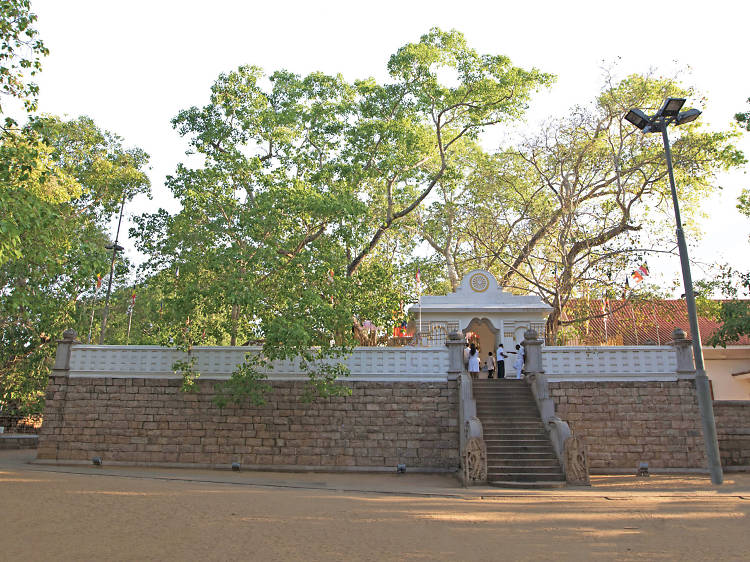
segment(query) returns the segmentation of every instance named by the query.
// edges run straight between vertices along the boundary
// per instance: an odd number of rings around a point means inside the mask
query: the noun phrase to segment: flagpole
[[[608,309],[606,297],[603,304],[603,312],[604,316],[603,318],[605,330],[605,338],[604,345],[606,346],[608,342],[608,314],[607,307]]]
[[[92,335],[93,323],[95,312],[96,295],[97,289],[95,282],[94,289],[94,296],[92,299],[92,309],[91,313],[90,326],[88,334],[88,338],[87,343],[90,344],[91,342]]]
[[[128,328],[127,332],[126,345],[129,345],[129,337],[131,329],[132,317],[133,312],[135,304],[135,297],[136,293],[134,291],[131,298],[131,304],[129,308],[129,317]]]
[[[129,318],[128,329],[127,334],[126,345],[129,345],[129,337],[131,329],[132,318],[133,310],[134,306],[131,306],[130,309],[129,314]]]
[[[422,322],[421,298],[421,285],[420,287],[418,300],[419,306],[419,322],[420,342],[420,346],[421,344]]]

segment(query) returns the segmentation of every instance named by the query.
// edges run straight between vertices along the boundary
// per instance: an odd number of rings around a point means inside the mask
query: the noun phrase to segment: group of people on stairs
[[[497,367],[497,378],[505,378],[505,360],[511,354],[516,355],[513,365],[517,379],[521,379],[522,375],[525,357],[525,350],[523,344],[516,344],[516,351],[505,352],[503,344],[499,344],[497,351],[497,360],[490,351],[486,363],[489,379],[494,378],[495,371]],[[464,366],[473,379],[478,379],[480,368],[479,352],[474,343],[466,343],[464,350]]]

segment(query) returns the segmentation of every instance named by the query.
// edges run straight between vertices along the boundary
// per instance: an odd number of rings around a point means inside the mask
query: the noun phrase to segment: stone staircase
[[[478,416],[482,424],[487,451],[488,469],[488,483],[499,486],[520,487],[561,487],[565,485],[565,477],[544,426],[530,388],[524,380],[508,379],[484,379],[472,381]]]

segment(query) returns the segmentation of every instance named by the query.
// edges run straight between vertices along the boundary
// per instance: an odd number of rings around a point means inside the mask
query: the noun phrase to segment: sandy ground
[[[747,560],[750,556],[750,474],[726,474],[724,486],[714,487],[707,476],[653,476],[647,480],[626,476],[595,476],[592,487],[526,491],[487,487],[463,489],[452,476],[420,475],[239,472],[108,467],[72,467],[29,464],[36,451],[0,451],[0,560],[384,560],[674,560]]]

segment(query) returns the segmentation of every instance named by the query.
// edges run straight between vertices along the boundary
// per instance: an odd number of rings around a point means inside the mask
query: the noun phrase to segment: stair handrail
[[[464,486],[487,483],[487,455],[486,444],[483,437],[483,429],[482,424],[476,414],[476,403],[473,393],[473,386],[471,377],[465,373],[461,373],[458,378],[459,388],[459,417],[460,439],[460,478]]]
[[[536,331],[530,329],[524,333],[524,345],[526,356],[526,371],[525,381],[529,384],[545,428],[549,435],[553,448],[568,481],[578,483],[588,483],[588,462],[583,439],[574,435],[568,423],[556,416],[554,400],[550,396],[548,381],[543,369],[541,348],[543,341],[539,339]],[[571,459],[568,458],[573,449],[582,451],[577,456],[582,457],[584,466],[580,466],[581,462],[579,457],[576,465],[571,470]],[[571,450],[566,453],[566,446]]]
[[[481,422],[477,416],[476,403],[473,393],[472,377],[465,373],[461,373],[458,378],[459,382],[459,391],[460,395],[459,404],[459,426],[461,430],[460,449],[464,451],[467,441],[472,438],[478,438],[483,439],[483,430]]]

